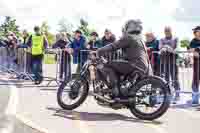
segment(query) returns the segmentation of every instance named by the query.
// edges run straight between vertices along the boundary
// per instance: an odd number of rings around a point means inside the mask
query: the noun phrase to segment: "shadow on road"
[[[146,121],[135,118],[129,117],[121,114],[109,113],[97,113],[85,112],[73,111],[61,110],[63,109],[49,107],[49,108],[46,109],[49,110],[56,112],[52,115],[64,118],[73,120],[88,121],[116,121],[118,120],[131,122],[150,124],[159,125],[163,123],[159,121]]]
[[[200,111],[200,104],[196,105],[192,105],[191,102],[192,101],[187,101],[186,103],[182,104],[171,105],[171,108],[174,109],[184,109],[189,110]]]

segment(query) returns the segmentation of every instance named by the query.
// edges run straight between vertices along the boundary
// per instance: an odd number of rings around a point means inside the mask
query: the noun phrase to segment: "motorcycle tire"
[[[85,83],[86,82],[81,82],[82,84],[81,86],[83,87],[82,92],[80,95],[79,99],[74,103],[72,104],[66,104],[62,97],[63,92],[64,94],[65,88],[68,82],[63,82],[59,87],[57,93],[57,101],[59,105],[62,109],[68,110],[72,110],[80,106],[86,99],[88,95],[89,87],[88,83],[87,82]]]
[[[151,121],[161,117],[161,116],[165,114],[165,113],[168,109],[170,105],[170,89],[165,81],[159,77],[153,76],[149,77],[148,77],[141,80],[136,84],[135,89],[136,90],[132,90],[136,92],[140,89],[140,88],[147,84],[150,84],[151,83],[159,87],[160,87],[160,90],[161,88],[164,95],[164,99],[162,104],[155,112],[151,113],[147,113],[141,112],[141,111],[137,109],[135,104],[129,106],[129,108],[132,114],[138,118],[142,120],[147,120]]]

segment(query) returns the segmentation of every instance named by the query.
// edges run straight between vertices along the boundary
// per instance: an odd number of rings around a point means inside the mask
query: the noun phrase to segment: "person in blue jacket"
[[[78,64],[77,72],[79,72],[81,67],[82,67],[85,62],[87,59],[87,54],[89,54],[85,51],[80,51],[82,50],[86,50],[86,48],[87,42],[85,37],[83,36],[81,31],[80,30],[76,30],[75,32],[74,39],[69,45],[69,47],[73,49],[73,54],[72,52],[73,58],[73,62],[74,64]]]

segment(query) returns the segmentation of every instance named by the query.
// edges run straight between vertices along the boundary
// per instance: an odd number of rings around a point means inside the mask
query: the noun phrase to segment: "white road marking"
[[[11,93],[9,103],[5,113],[8,115],[15,115],[16,118],[26,125],[30,126],[30,127],[39,131],[43,133],[53,133],[51,132],[50,132],[46,129],[39,126],[33,122],[28,119],[27,119],[22,116],[17,114],[17,108],[19,101],[18,88],[13,85],[10,85],[11,89]],[[6,132],[9,133],[11,132]]]
[[[9,85],[10,89],[11,88],[10,92],[10,96],[7,108],[6,107],[5,114],[8,115],[15,115],[17,112],[18,100],[19,102],[18,96],[18,92],[17,88],[12,85]]]
[[[18,93],[17,88],[9,84],[10,92],[8,104],[4,113],[6,116],[13,116],[15,115],[17,111],[18,99]],[[14,123],[12,122],[8,125],[6,125],[8,126],[0,130],[1,133],[12,133],[14,129]],[[6,81],[8,80],[5,78],[0,78],[2,79]]]
[[[30,120],[26,118],[21,115],[16,114],[16,118],[26,125],[32,128],[37,130],[42,133],[57,133],[55,132],[51,132],[45,128],[40,127],[39,125]]]
[[[25,118],[24,117],[17,114],[17,109],[19,102],[18,88],[13,85],[11,84],[13,83],[8,83],[10,88],[10,92],[9,101],[7,107],[5,111],[5,115],[10,116],[14,116],[19,120],[26,125],[30,126],[30,127],[39,131],[43,133],[50,133],[47,129],[43,128],[42,128],[33,122]],[[0,131],[0,133],[12,133],[14,129],[13,124],[9,124],[8,127],[4,128]],[[6,78],[2,78],[3,80],[7,80]]]
[[[13,133],[14,129],[14,125],[13,124],[9,124],[8,126],[0,130],[0,133]]]

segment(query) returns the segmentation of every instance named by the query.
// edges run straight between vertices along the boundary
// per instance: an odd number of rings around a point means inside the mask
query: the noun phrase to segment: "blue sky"
[[[123,24],[126,20],[134,18],[143,20],[144,26],[144,31],[153,31],[157,36],[162,37],[163,35],[163,30],[164,26],[171,26],[175,32],[176,36],[183,38],[187,37],[190,38],[192,37],[192,32],[191,30],[194,26],[199,24],[200,17],[198,13],[200,1],[196,0],[122,0],[58,0],[36,0],[32,1],[24,0],[0,0],[0,16],[10,15],[15,17],[17,21],[21,28],[25,28],[31,30],[34,26],[39,24],[43,21],[48,21],[52,31],[56,33],[58,21],[62,18],[66,18],[67,20],[77,26],[78,21],[81,17],[86,18],[91,24],[93,28],[97,29],[98,32],[102,33],[106,27],[111,29],[119,37],[121,33],[121,28]]]

